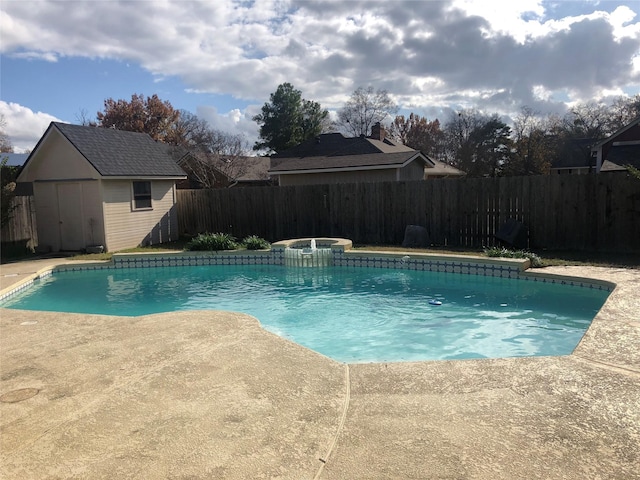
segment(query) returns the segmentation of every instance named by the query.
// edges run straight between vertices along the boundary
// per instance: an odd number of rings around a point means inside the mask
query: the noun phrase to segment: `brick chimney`
[[[380,123],[381,122],[377,122],[372,128],[371,132],[371,136],[369,138],[381,141],[385,141],[384,140],[386,133],[386,132],[384,128]]]

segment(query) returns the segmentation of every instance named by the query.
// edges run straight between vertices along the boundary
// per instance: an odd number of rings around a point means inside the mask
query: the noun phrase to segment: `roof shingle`
[[[102,176],[139,176],[162,177],[184,177],[185,173],[178,165],[172,155],[172,147],[168,145],[155,141],[147,134],[98,127],[82,126],[56,122],[52,122],[52,126],[71,142],[75,147]]]
[[[326,133],[271,157],[271,167],[270,171],[274,173],[297,170],[316,170],[340,168],[344,169],[365,167],[390,166],[398,166],[417,156],[420,152],[388,139],[382,141],[364,137],[348,138],[339,133]]]

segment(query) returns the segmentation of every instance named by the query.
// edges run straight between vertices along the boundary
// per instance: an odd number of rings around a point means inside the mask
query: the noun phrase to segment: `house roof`
[[[343,170],[347,170],[373,168],[397,168],[418,157],[424,162],[424,157],[422,157],[419,151],[412,151],[410,152],[382,153],[373,153],[356,155],[326,156],[320,156],[293,158],[287,158],[276,164],[271,167],[270,172],[279,174],[290,173],[300,171]]]
[[[601,171],[626,171],[628,165],[640,169],[640,144],[636,145],[616,145],[612,146],[608,153],[607,157],[602,164]]]
[[[174,147],[155,141],[147,134],[117,130],[108,128],[75,125],[56,122],[52,122],[47,130],[36,146],[29,159],[37,152],[39,147],[53,128],[59,131],[84,157],[96,170],[103,177],[134,177],[138,176],[153,177],[185,177],[185,172],[177,165],[175,156],[176,152]]]
[[[188,152],[176,161],[187,170],[189,170],[188,165],[190,161],[194,160],[198,162],[210,162],[210,164],[216,171],[225,176],[230,183],[239,183],[266,182],[270,180],[268,172],[270,165],[270,157],[242,156],[226,156],[211,155],[207,160],[207,156],[199,152]]]
[[[268,174],[268,171],[270,167],[270,157],[257,157],[245,156],[238,159],[242,161],[244,167],[241,172],[235,180],[239,182],[253,182],[268,181],[270,178]]]
[[[594,144],[592,148],[594,149],[601,147],[607,143],[613,138],[617,137],[628,130],[635,126],[640,124],[640,116],[638,118],[626,125],[621,128],[606,138],[597,143]]]
[[[26,161],[29,155],[30,154],[24,153],[0,153],[0,159],[7,158],[7,166],[15,167],[19,167],[23,165]]]
[[[593,138],[579,138],[575,139],[571,139],[567,148],[559,158],[553,159],[551,169],[574,168],[588,168],[595,167],[595,160],[591,158],[591,147],[597,140]]]
[[[399,168],[417,159],[429,168],[436,168],[444,174],[463,174],[458,170],[428,158],[419,151],[387,138],[381,140],[365,137],[348,138],[339,133],[328,133],[319,136],[281,153],[271,157],[271,164],[270,173],[275,174],[311,173],[326,171],[341,171],[392,168]]]

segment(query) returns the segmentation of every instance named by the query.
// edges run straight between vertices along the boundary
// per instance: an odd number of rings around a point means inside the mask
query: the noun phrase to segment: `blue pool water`
[[[264,328],[342,362],[398,361],[570,354],[609,295],[607,291],[574,286],[480,276],[401,270],[337,267],[306,269],[264,265],[235,266],[171,267],[135,269],[108,269],[77,272],[60,272],[35,282],[34,287],[9,298],[2,306],[7,308],[133,316],[170,311],[205,309],[240,311],[256,317]]]

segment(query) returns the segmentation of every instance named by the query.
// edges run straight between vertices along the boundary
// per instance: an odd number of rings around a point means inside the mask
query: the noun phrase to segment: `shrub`
[[[489,257],[517,258],[525,258],[529,259],[533,268],[542,267],[543,265],[542,259],[536,254],[528,251],[522,250],[512,250],[502,247],[494,247],[490,248],[485,248],[484,253]]]
[[[216,251],[223,250],[233,250],[239,247],[233,236],[225,233],[216,233],[212,234],[208,233],[203,234],[200,234],[187,243],[186,250],[194,250],[207,251],[212,250]]]
[[[266,240],[255,235],[251,235],[246,237],[242,242],[246,249],[251,250],[257,250],[266,249],[270,248],[270,243]]]

